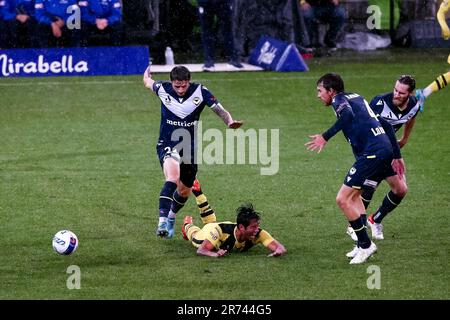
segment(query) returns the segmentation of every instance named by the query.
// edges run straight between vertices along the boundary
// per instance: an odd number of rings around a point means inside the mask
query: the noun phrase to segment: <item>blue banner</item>
[[[252,51],[249,59],[249,63],[263,68],[268,70],[284,72],[291,71],[307,71],[309,70],[301,55],[294,44],[290,44],[286,42],[265,36],[262,36],[259,40],[256,46]]]
[[[52,76],[115,75],[127,75],[142,74],[145,70],[149,63],[149,52],[147,47],[139,46],[131,46],[129,47],[102,47],[70,48],[58,49],[54,48],[42,49],[22,49],[0,50],[0,77],[29,77]]]

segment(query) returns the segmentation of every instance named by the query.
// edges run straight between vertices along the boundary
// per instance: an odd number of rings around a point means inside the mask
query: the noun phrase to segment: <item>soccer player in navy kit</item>
[[[145,87],[152,90],[161,100],[161,116],[160,133],[157,145],[157,152],[166,181],[162,188],[159,199],[159,221],[156,234],[162,238],[172,237],[176,213],[183,207],[191,192],[196,177],[197,167],[195,156],[195,127],[205,106],[209,107],[213,111],[224,121],[228,128],[236,129],[242,126],[243,122],[234,120],[231,115],[220,103],[207,88],[200,84],[190,82],[191,76],[189,70],[183,66],[175,66],[170,73],[170,82],[155,81],[151,78],[150,67],[145,71],[143,79]]]
[[[417,98],[413,94],[416,84],[415,79],[409,75],[401,75],[397,80],[394,87],[393,92],[382,94],[374,97],[370,103],[371,108],[377,116],[382,118],[390,124],[396,133],[404,124],[403,134],[398,143],[401,149],[407,142],[414,125],[421,106]],[[363,223],[367,220],[372,232],[372,239],[384,240],[382,220],[392,211],[398,206],[407,193],[407,188],[406,179],[401,179],[396,189],[390,190],[385,197],[381,205],[375,212],[367,218],[363,215]],[[382,176],[377,179],[372,181],[372,185],[364,188],[361,196],[366,209],[367,209],[377,187],[382,180]],[[350,226],[346,232],[356,241],[353,231]],[[392,171],[391,175],[397,174]]]
[[[322,134],[310,135],[311,140],[305,144],[308,150],[320,152],[325,146],[328,140],[341,130],[351,146],[356,159],[345,178],[336,198],[336,202],[347,218],[358,238],[357,245],[352,251],[348,252],[347,256],[352,258],[349,264],[359,264],[364,262],[377,251],[377,247],[369,238],[361,216],[366,211],[361,198],[361,189],[376,177],[383,176],[393,190],[398,185],[403,177],[405,167],[392,126],[382,119],[378,119],[362,96],[357,94],[344,92],[344,82],[338,74],[328,73],[321,77],[317,82],[317,97],[327,106],[332,105],[337,117],[335,124]],[[388,176],[393,169],[398,175]]]

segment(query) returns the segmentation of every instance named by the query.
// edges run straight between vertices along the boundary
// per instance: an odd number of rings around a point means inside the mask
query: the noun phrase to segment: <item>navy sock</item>
[[[367,214],[365,213],[360,215],[363,225],[366,226],[367,224]]]
[[[363,223],[361,217],[360,217],[353,221],[349,221],[350,224],[354,230],[357,236],[358,240],[357,245],[361,248],[365,249],[369,247],[371,243],[371,240],[370,240],[366,230],[366,226]]]
[[[188,198],[183,197],[179,194],[177,190],[175,190],[175,192],[173,194],[173,200],[171,208],[172,212],[176,214],[185,204],[188,199]]]
[[[375,190],[374,188],[363,188],[361,195],[361,198],[366,209],[368,208],[373,197]]]
[[[386,217],[386,215],[392,211],[399,205],[403,198],[398,196],[391,191],[390,190],[383,200],[382,204],[374,214],[373,217],[374,222],[379,223]]]
[[[160,193],[159,200],[159,216],[162,217],[167,217],[171,207],[172,203],[172,196],[177,187],[176,183],[170,181],[166,181],[163,186]]]

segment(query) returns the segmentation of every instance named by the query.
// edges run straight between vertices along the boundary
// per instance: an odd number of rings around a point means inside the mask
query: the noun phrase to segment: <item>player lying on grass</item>
[[[229,221],[207,224],[201,229],[193,224],[193,220],[192,216],[186,216],[183,223],[182,230],[183,238],[191,242],[197,249],[197,255],[215,257],[220,257],[233,250],[240,252],[245,252],[255,245],[261,243],[272,252],[267,256],[272,257],[281,256],[287,252],[283,245],[272,237],[268,232],[260,228],[260,214],[256,212],[251,204],[240,206],[237,210],[237,218],[235,223]]]

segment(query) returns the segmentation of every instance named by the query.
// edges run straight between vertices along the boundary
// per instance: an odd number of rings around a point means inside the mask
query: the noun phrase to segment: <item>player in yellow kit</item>
[[[268,232],[260,228],[260,214],[254,210],[252,204],[243,205],[237,209],[237,216],[236,223],[227,221],[225,222],[211,223],[207,224],[201,229],[193,224],[191,216],[186,216],[182,228],[183,238],[190,241],[197,249],[197,255],[215,257],[220,257],[233,250],[240,252],[244,252],[256,245],[261,243],[272,252],[268,255],[274,257],[283,255],[287,252],[283,245],[272,237]]]
[[[419,99],[420,109],[423,113],[424,102],[427,97],[432,93],[440,90],[447,86],[450,81],[450,71],[440,75],[430,84],[424,89],[420,89],[416,90],[416,97]],[[442,32],[442,37],[446,40],[450,39],[450,30],[446,22],[445,14],[449,11],[450,7],[450,0],[443,0],[441,4],[437,14],[437,18],[441,28]],[[447,61],[450,65],[450,54]]]

